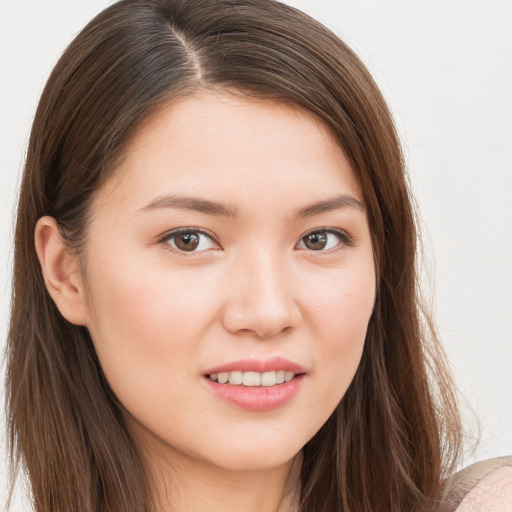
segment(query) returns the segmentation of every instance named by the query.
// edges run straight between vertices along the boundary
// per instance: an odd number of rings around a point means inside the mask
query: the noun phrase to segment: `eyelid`
[[[317,251],[311,250],[306,247],[300,247],[300,249],[304,249],[309,251],[313,253],[328,253],[332,251],[338,250],[344,247],[350,247],[354,245],[354,238],[346,231],[342,229],[329,227],[320,227],[309,230],[302,235],[297,243],[298,246],[303,240],[306,236],[316,233],[326,233],[333,234],[338,236],[340,240],[340,244],[333,248],[326,250],[319,250]]]
[[[195,233],[206,236],[214,243],[217,245],[218,249],[223,249],[219,242],[216,236],[212,233],[202,228],[197,228],[192,226],[190,227],[184,227],[176,228],[166,232],[158,237],[156,241],[159,244],[165,245],[167,249],[172,251],[178,254],[188,256],[202,254],[208,250],[194,251],[187,252],[174,247],[169,243],[168,243],[170,239],[184,233]]]

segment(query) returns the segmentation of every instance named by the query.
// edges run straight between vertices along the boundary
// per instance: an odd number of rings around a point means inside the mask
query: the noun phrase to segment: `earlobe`
[[[62,238],[56,221],[53,217],[44,216],[37,222],[35,230],[35,247],[42,271],[46,287],[48,291],[62,315],[70,322],[77,325],[87,325],[87,310],[81,273],[77,256],[71,253]]]

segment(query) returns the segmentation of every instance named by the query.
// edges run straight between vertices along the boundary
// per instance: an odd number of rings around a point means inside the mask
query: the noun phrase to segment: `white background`
[[[512,453],[512,204],[512,0],[305,0],[287,2],[311,14],[335,31],[358,53],[373,74],[389,102],[403,140],[410,173],[423,222],[427,257],[435,283],[435,296],[438,325],[460,389],[465,398],[463,405],[470,443],[480,423],[482,440],[474,453],[468,453],[467,461]],[[112,2],[101,0],[0,0],[0,349],[4,344],[8,316],[14,203],[31,122],[37,100],[52,66],[71,39],[92,16]],[[7,478],[4,447],[0,451],[0,501],[4,495]],[[12,511],[27,510],[18,498]],[[431,280],[424,281],[427,294],[433,289]],[[5,439],[3,418],[0,422],[1,440]]]

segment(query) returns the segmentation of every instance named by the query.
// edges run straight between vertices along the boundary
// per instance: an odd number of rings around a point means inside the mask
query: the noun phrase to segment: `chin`
[[[214,464],[218,467],[231,472],[267,472],[282,466],[294,458],[300,450],[275,453],[264,450],[256,456],[248,455],[245,453],[235,452],[223,457]]]
[[[228,443],[218,443],[213,451],[211,451],[208,457],[213,464],[226,470],[233,471],[268,471],[286,464],[298,454],[307,440],[299,439],[290,439],[294,436],[286,435],[283,431],[283,435],[268,437],[255,435],[245,437],[241,439],[235,439],[231,438]]]

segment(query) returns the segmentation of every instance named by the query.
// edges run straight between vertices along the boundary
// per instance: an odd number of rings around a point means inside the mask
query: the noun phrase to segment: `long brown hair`
[[[417,287],[416,250],[417,233],[401,149],[389,111],[375,83],[356,55],[329,30],[303,13],[272,0],[122,0],[107,9],[90,22],[65,51],[46,84],[34,120],[19,201],[15,239],[12,315],[8,342],[7,389],[8,423],[13,473],[21,466],[28,471],[36,512],[152,512],[151,484],[141,455],[124,426],[121,407],[102,373],[87,330],[64,321],[46,290],[32,239],[37,219],[48,214],[56,219],[69,248],[80,253],[87,228],[88,210],[95,191],[109,177],[140,124],[170,98],[207,88],[236,90],[242,94],[290,102],[316,115],[329,129],[346,154],[363,191],[371,232],[377,276],[377,297],[359,369],[343,400],[324,426],[304,447],[301,512],[434,511],[441,497],[442,479],[453,469],[461,448],[460,426],[452,384],[429,316],[422,311]]]

